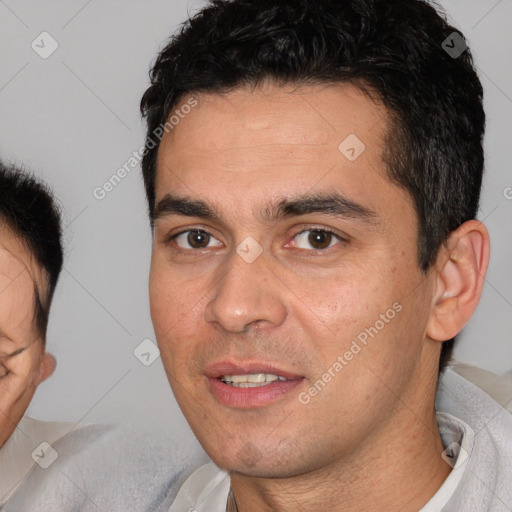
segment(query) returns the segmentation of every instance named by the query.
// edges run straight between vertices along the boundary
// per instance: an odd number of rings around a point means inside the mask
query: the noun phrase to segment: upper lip
[[[264,361],[231,361],[225,360],[210,364],[205,368],[204,373],[208,378],[219,378],[226,375],[243,375],[265,373],[283,377],[289,380],[294,380],[303,378],[302,376],[284,368],[279,363]]]

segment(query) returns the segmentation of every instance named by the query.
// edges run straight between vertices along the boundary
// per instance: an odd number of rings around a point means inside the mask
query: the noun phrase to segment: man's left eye
[[[323,250],[331,247],[343,239],[331,231],[319,229],[312,229],[308,230],[305,230],[294,236],[294,246],[303,249]]]

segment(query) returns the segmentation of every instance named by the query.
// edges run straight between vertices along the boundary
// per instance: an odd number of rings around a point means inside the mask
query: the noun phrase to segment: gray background
[[[167,38],[187,16],[203,4],[200,0],[106,1],[58,1],[0,0],[0,155],[4,159],[27,165],[51,184],[62,201],[65,227],[66,263],[54,302],[47,346],[59,361],[55,375],[40,388],[28,412],[36,418],[78,421],[139,421],[158,424],[162,418],[176,434],[188,436],[184,421],[172,397],[159,359],[146,368],[132,352],[145,338],[155,340],[149,315],[147,286],[151,242],[140,170],[138,166],[101,201],[92,194],[143,144],[144,130],[137,107],[147,85],[149,66]],[[510,165],[512,154],[512,70],[510,55],[512,48],[512,0],[450,0],[442,3],[468,38],[486,92],[485,105],[488,118],[486,145],[487,168],[479,217],[489,227],[492,244],[491,263],[481,304],[460,338],[455,352],[458,359],[501,373],[512,369],[512,275],[509,269],[512,258],[511,222],[512,202],[504,193],[512,184]],[[42,59],[30,45],[45,30],[60,44],[50,58]]]

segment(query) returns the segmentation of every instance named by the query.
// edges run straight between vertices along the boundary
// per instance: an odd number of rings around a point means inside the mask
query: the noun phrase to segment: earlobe
[[[56,366],[56,360],[54,356],[50,354],[45,352],[42,357],[39,369],[39,375],[37,381],[37,385],[41,384],[44,381],[54,373]]]
[[[438,341],[444,341],[455,337],[469,320],[476,308],[480,299],[484,283],[489,260],[490,248],[488,231],[481,222],[473,220],[465,223],[452,233],[439,252],[436,265],[437,285],[432,307],[432,313],[428,324],[426,333],[429,338]]]

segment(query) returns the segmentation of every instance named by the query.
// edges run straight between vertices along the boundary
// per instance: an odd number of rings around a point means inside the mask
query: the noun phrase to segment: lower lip
[[[251,408],[264,406],[288,395],[302,383],[303,379],[297,379],[285,381],[277,381],[258,387],[244,388],[234,387],[227,384],[216,378],[208,378],[210,390],[214,396],[220,403],[229,407],[240,408]]]

